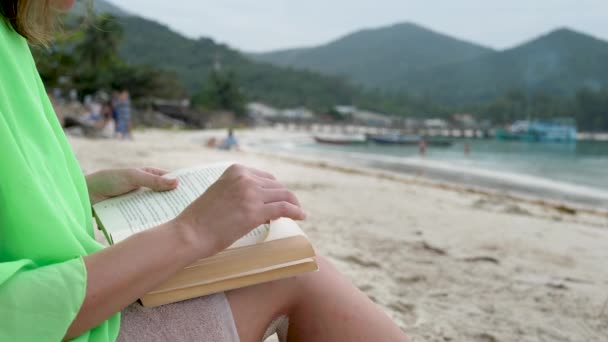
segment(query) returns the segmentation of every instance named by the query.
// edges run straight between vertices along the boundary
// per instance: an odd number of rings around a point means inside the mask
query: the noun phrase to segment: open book
[[[186,268],[158,287],[141,298],[143,305],[150,307],[161,305],[292,276],[302,273],[318,270],[313,247],[303,232],[293,220],[283,218],[256,228],[225,250],[213,256],[199,260]],[[179,179],[178,189],[166,192],[155,192],[145,189],[98,203],[93,206],[94,214],[99,227],[104,233],[110,244],[117,243],[136,233],[169,221],[175,217],[219,178],[231,164],[223,163],[177,171],[166,176]]]

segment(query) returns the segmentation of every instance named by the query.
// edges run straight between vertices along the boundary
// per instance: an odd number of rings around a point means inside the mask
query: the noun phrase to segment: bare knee
[[[329,279],[342,276],[339,272],[334,266],[325,256],[321,255],[317,255],[316,258],[319,270],[316,272],[311,273],[302,275],[300,280],[304,285],[311,286],[316,286],[313,284],[320,282],[324,282]]]
[[[327,258],[319,254],[316,259],[319,269],[318,271],[297,276],[291,279],[291,286],[295,293],[296,299],[305,299],[303,298],[314,299],[315,295],[321,292],[325,293],[329,290],[336,288],[338,286],[343,286],[346,280]]]

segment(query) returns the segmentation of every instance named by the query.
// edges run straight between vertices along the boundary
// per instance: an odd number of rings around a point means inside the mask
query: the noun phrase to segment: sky
[[[286,48],[319,45],[360,29],[379,27],[404,22],[412,22],[442,33],[497,49],[509,48],[557,28],[567,27],[608,40],[608,0],[350,0],[215,0],[110,0],[115,4],[132,13],[156,20],[191,38],[206,36],[246,52],[262,52]]]

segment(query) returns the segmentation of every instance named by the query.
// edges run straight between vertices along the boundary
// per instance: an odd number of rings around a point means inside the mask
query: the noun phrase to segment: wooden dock
[[[395,128],[353,125],[349,125],[313,123],[275,123],[274,127],[282,130],[304,132],[309,132],[312,134],[403,134],[424,136],[431,137],[452,138],[457,139],[485,139],[494,137],[494,133],[492,129],[470,128],[441,128],[399,129]]]

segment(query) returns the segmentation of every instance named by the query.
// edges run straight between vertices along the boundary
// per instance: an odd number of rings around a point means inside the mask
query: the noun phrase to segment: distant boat
[[[373,142],[378,144],[385,145],[418,145],[420,141],[420,137],[416,136],[396,134],[384,134],[382,135],[368,135],[368,139]]]
[[[528,121],[515,121],[510,127],[496,131],[496,138],[503,140],[513,140],[531,142],[575,142],[577,139],[577,128],[574,119],[566,118],[561,119]]]
[[[314,136],[315,141],[320,144],[343,145],[350,145],[363,144],[367,142],[367,138],[363,135],[326,135],[322,136]]]
[[[391,134],[385,134],[383,135],[368,135],[368,139],[373,142],[378,144],[385,145],[410,145],[414,146],[419,144],[422,138],[418,136],[413,135]],[[450,147],[452,144],[452,142],[448,140],[424,139],[427,145],[427,146],[440,147]]]

